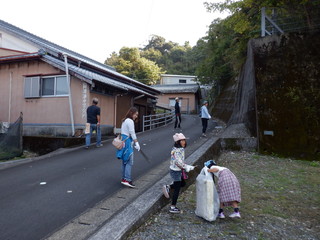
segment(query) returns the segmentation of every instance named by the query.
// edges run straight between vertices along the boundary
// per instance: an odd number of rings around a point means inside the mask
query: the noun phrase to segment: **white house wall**
[[[10,49],[19,51],[31,53],[33,52],[37,52],[39,49],[31,44],[28,43],[23,40],[22,40],[3,31],[0,31],[0,48]]]
[[[180,75],[182,76],[177,75],[175,76],[161,76],[161,84],[167,85],[170,84],[179,84],[179,80],[181,79],[182,80],[186,80],[186,83],[180,83],[183,84],[193,84],[195,83],[194,79],[196,78],[192,76],[186,76]]]

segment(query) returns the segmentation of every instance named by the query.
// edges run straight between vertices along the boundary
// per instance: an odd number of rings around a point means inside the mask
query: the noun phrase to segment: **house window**
[[[179,84],[182,83],[184,84],[188,81],[185,79],[179,79]]]
[[[42,96],[55,96],[68,95],[68,89],[67,80],[66,76],[56,76],[52,77],[45,77],[41,78],[41,90]]]
[[[26,79],[25,77],[25,81],[24,94],[25,98],[36,98],[40,97],[40,77],[27,77]]]
[[[66,76],[52,76],[48,77],[26,77],[25,79],[25,83],[24,94],[25,98],[35,98],[43,96],[64,96],[68,95],[68,84]]]

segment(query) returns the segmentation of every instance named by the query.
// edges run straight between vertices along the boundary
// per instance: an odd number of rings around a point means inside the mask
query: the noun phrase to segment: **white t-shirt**
[[[226,167],[214,166],[216,165],[212,166],[211,165],[210,169],[215,168],[219,169],[218,170],[217,172],[213,172],[213,173],[217,178],[219,176],[219,172],[220,172],[225,169],[228,169]]]
[[[132,119],[128,118],[122,123],[121,128],[121,134],[124,134],[130,137],[131,136],[133,140],[137,139],[137,138],[135,133],[134,122]]]

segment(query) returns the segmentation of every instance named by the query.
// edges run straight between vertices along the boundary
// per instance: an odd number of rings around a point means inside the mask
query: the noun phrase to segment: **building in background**
[[[201,93],[200,86],[196,80],[196,76],[184,75],[178,75],[162,74],[160,80],[160,84],[151,86],[162,93],[158,96],[158,100],[157,105],[161,107],[169,108],[173,109],[175,104],[175,98],[179,96],[179,101],[182,113],[187,113],[189,114],[198,112],[201,97]]]
[[[13,123],[23,112],[23,136],[60,136],[64,137],[75,136],[77,132],[81,133],[86,123],[86,109],[92,102],[92,98],[98,97],[101,110],[101,127],[103,135],[112,134],[115,128],[121,127],[121,120],[132,105],[139,109],[139,117],[153,113],[157,97],[160,92],[156,89],[116,72],[114,68],[98,62],[82,55],[41,38],[1,20],[0,22],[0,122]],[[142,125],[141,120],[136,127],[139,132]]]

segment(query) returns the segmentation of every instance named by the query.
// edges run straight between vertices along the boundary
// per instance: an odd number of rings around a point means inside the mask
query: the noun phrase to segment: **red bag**
[[[184,180],[188,179],[188,176],[185,170],[183,168],[182,170],[182,179],[184,179]]]

